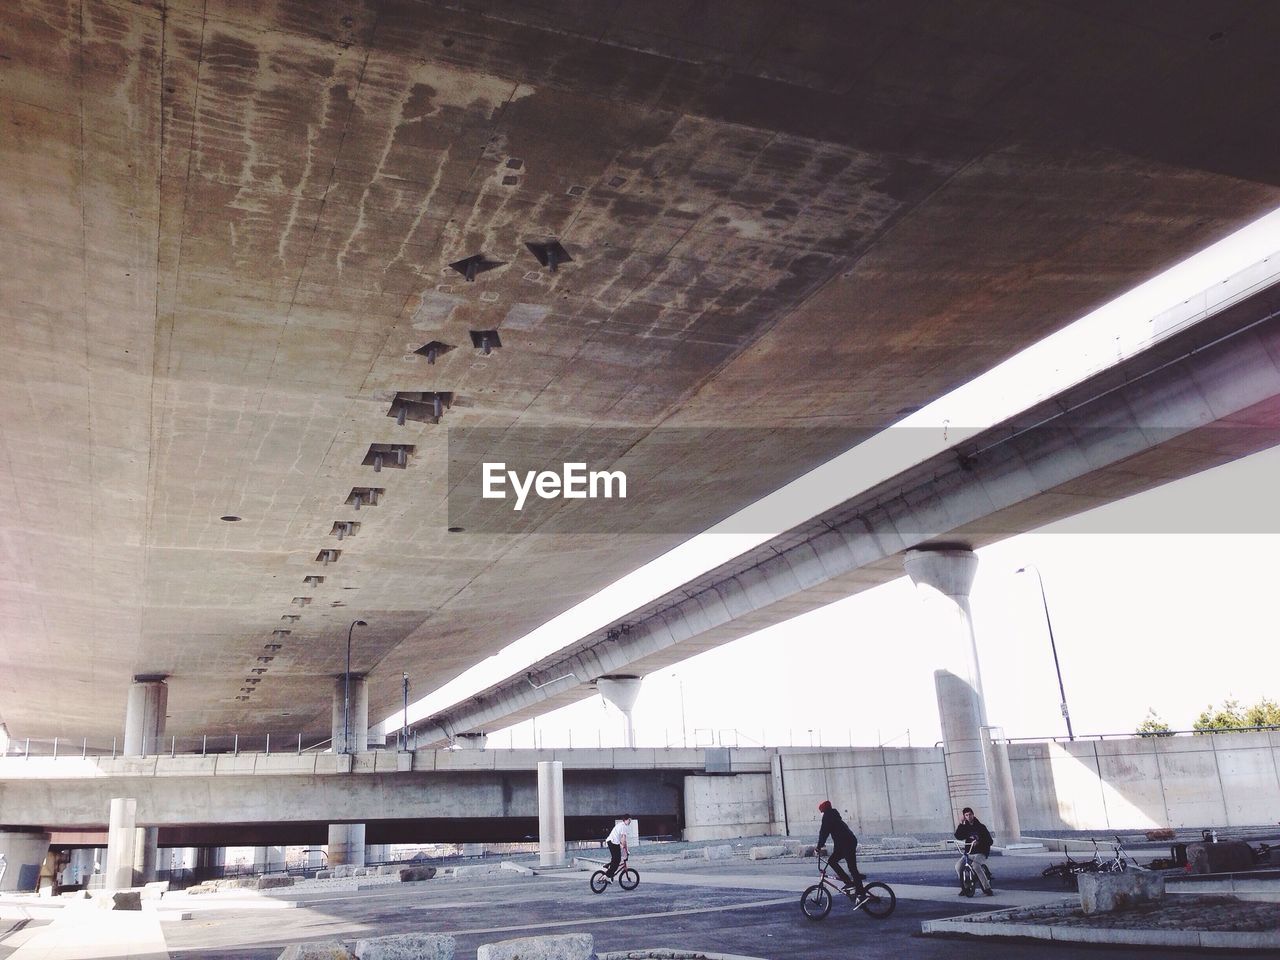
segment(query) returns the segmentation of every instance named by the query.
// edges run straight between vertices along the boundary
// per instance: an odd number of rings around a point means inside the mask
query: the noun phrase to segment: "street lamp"
[[[687,728],[685,710],[685,701],[683,683],[682,679],[673,672],[670,676],[678,681],[680,693],[682,726],[681,732],[682,734],[682,747],[687,748]]]
[[[406,672],[402,672],[404,715],[404,720],[402,730],[402,750],[408,750],[408,705],[409,683],[409,676]]]
[[[1020,574],[1029,570],[1034,572],[1038,581],[1055,668],[1060,694],[1060,709],[1066,724],[1069,740],[1074,741],[1074,736],[1070,719],[1052,627],[1042,575],[1038,567],[1033,564],[1028,564],[1015,571]]]
[[[352,633],[355,626],[368,626],[367,622],[362,620],[355,620],[349,627],[346,650],[346,669],[344,675],[344,714],[343,739],[344,753],[351,753],[349,718],[350,706],[350,695],[351,655]]]

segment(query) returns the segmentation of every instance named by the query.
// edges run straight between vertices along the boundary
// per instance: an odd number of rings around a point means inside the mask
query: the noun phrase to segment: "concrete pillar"
[[[158,828],[153,827],[136,828],[133,849],[133,876],[135,885],[152,882],[158,879],[158,872],[161,866],[158,844]]]
[[[152,755],[160,752],[160,744],[164,734],[167,705],[168,688],[163,676],[137,675],[129,690],[125,721],[124,756]]]
[[[331,867],[339,865],[363,866],[365,862],[365,824],[329,824],[328,831],[327,863]]]
[[[539,852],[539,866],[557,866],[565,864],[565,841],[563,781],[563,765],[561,761],[538,761]]]
[[[337,753],[358,753],[367,751],[368,727],[368,692],[364,675],[353,673],[347,686],[342,675],[336,677],[332,706],[332,752]],[[348,718],[344,727],[344,714]],[[350,745],[348,750],[348,737]]]
[[[134,886],[135,845],[137,832],[136,823],[136,800],[132,798],[113,798],[110,802],[109,824],[104,886],[106,890],[118,890]]]
[[[948,792],[954,823],[959,821],[962,807],[971,806],[980,819],[1001,835],[1001,843],[1016,839],[1017,825],[1016,809],[1007,809],[1006,798],[993,793],[985,704],[968,595],[977,569],[977,556],[967,548],[908,550],[904,565],[924,604],[929,628],[945,640],[944,665],[934,673],[945,754]]]
[[[616,707],[623,715],[625,723],[624,746],[634,749],[635,741],[632,711],[640,690],[641,678],[634,676],[611,676],[599,678],[596,682],[597,690],[605,701]]]
[[[193,876],[198,880],[210,879],[221,876],[225,863],[226,847],[201,847],[196,849],[195,857],[193,863]]]
[[[390,859],[389,852],[389,846],[386,844],[366,845],[365,860],[365,864],[374,863],[380,864],[386,862]]]
[[[272,846],[260,846],[255,848],[255,856],[254,869],[256,873],[278,872],[284,870],[286,864],[285,847],[277,844]]]
[[[485,749],[487,742],[487,734],[482,733],[470,733],[458,734],[454,739],[454,745],[457,749],[464,750],[481,750]]]
[[[40,829],[5,828],[0,830],[0,855],[3,859],[0,876],[0,891],[18,891],[29,892],[35,890],[42,866],[47,855],[51,836]]]

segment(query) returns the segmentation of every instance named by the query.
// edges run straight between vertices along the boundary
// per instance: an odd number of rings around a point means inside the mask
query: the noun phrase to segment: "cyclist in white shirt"
[[[628,854],[628,830],[632,818],[630,814],[624,814],[620,822],[617,822],[606,838],[606,843],[610,851],[611,861],[605,871],[605,880],[611,883],[622,861]]]

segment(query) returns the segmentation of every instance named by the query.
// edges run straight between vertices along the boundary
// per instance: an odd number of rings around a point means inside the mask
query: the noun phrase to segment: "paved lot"
[[[810,922],[799,910],[799,892],[813,879],[815,861],[792,859],[753,862],[738,858],[728,861],[637,863],[643,881],[630,893],[612,886],[599,896],[589,893],[586,873],[525,877],[503,872],[490,879],[444,880],[358,892],[286,892],[301,905],[294,910],[232,910],[198,914],[194,920],[164,925],[170,955],[177,960],[273,960],[289,942],[330,938],[346,939],[413,931],[447,932],[457,936],[459,958],[474,957],[477,945],[507,938],[566,932],[590,932],[599,951],[668,947],[737,954],[783,960],[829,960],[833,950],[860,958],[1010,958],[1044,955],[1065,958],[1099,955],[1099,949],[1031,943],[985,943],[921,938],[920,921],[1062,895],[1060,889],[1038,877],[1047,860],[1034,858],[998,858],[992,862],[1000,895],[969,900],[957,896],[949,857],[864,864],[864,871],[893,884],[900,894],[896,913],[879,922],[838,901],[826,921]],[[1112,948],[1102,951],[1108,957],[1192,957],[1196,953]]]

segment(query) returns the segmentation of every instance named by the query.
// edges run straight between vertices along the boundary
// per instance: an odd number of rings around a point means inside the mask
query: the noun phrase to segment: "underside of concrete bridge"
[[[168,678],[156,719],[172,735],[330,733],[333,690],[357,618],[350,670],[368,675],[369,709],[378,717],[399,705],[405,672],[420,696],[698,530],[839,452],[854,434],[884,426],[1280,203],[1280,157],[1267,148],[1279,109],[1275,4],[997,2],[983,5],[706,2],[524,4],[419,0],[247,4],[208,0],[14,0],[0,5],[0,312],[6,352],[0,386],[0,720],[13,737],[110,738],[120,733],[132,677]],[[520,531],[486,535],[449,521],[448,430],[628,430],[633,475],[684,477],[680,498],[634,489],[650,533]],[[674,426],[702,431],[696,451],[673,450],[656,431]]]

